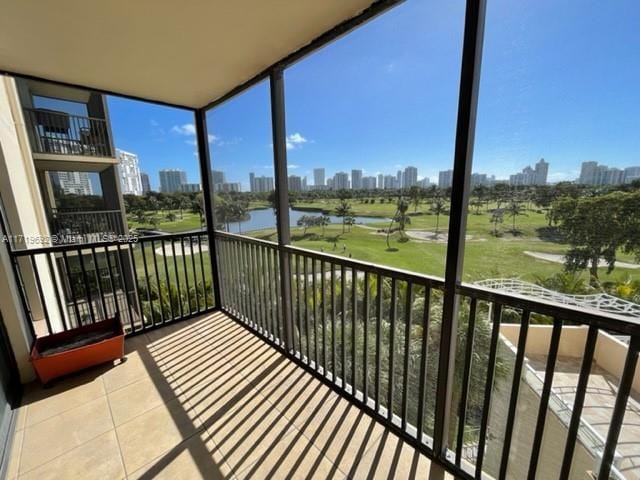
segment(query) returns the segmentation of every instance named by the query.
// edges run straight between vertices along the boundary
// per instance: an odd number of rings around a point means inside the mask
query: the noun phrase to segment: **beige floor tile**
[[[104,383],[107,392],[112,392],[118,389],[135,382],[141,379],[161,375],[167,370],[162,367],[162,362],[149,351],[148,344],[148,340],[145,335],[139,335],[126,340],[125,344],[126,360],[125,362],[117,364],[103,375]]]
[[[234,409],[222,414],[206,424],[208,432],[215,443],[223,453],[226,461],[233,472],[238,472],[251,464],[265,452],[270,450],[284,437],[295,430],[292,424],[284,417],[268,402],[254,390],[255,394],[239,401]]]
[[[143,480],[147,479],[164,480],[186,480],[207,479],[214,480],[232,478],[229,468],[224,461],[221,454],[213,442],[207,439],[208,435],[203,431],[201,434],[197,434],[184,441],[175,448],[161,455],[148,464],[128,476],[129,480]]]
[[[25,428],[26,423],[27,411],[28,410],[27,405],[23,405],[17,408],[16,411],[16,431],[23,430],[21,429]]]
[[[101,376],[104,370],[98,369],[89,371],[54,384],[52,388],[44,388],[39,385],[32,386],[22,401],[27,410],[25,427],[32,426],[46,419],[89,402],[106,394]]]
[[[118,447],[115,431],[109,431],[84,444],[21,476],[20,480],[94,479],[107,480],[116,480],[124,478],[125,474]]]
[[[336,467],[310,442],[296,432],[294,432],[283,439],[271,448],[263,453],[254,463],[237,474],[238,478],[247,479],[337,479],[345,478],[344,474]]]
[[[118,426],[154,408],[179,397],[180,391],[171,387],[169,378],[158,376],[150,378],[144,378],[126,386],[113,392],[109,393],[108,397],[115,426]]]
[[[23,446],[20,465],[20,474],[25,473],[82,444],[112,429],[113,425],[107,401],[105,396],[50,418],[30,427],[25,428]]]
[[[412,447],[387,430],[370,448],[348,474],[355,479],[380,479],[429,478],[431,462],[425,456],[420,454]]]
[[[20,459],[23,440],[24,430],[19,430],[15,432],[6,471],[6,480],[14,480],[18,476]]]
[[[134,472],[150,462],[163,453],[173,448],[192,435],[200,428],[201,424],[189,411],[188,407],[177,399],[153,409],[116,428],[127,472]]]

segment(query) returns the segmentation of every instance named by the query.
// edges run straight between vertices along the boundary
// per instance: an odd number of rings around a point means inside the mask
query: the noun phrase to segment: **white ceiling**
[[[28,75],[190,107],[201,107],[223,95],[343,21],[355,16],[372,4],[374,0],[184,0],[179,2],[163,0],[0,0],[0,70]]]

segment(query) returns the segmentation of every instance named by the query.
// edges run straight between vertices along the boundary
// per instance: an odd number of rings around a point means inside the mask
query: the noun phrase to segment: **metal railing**
[[[126,242],[100,242],[77,245],[65,245],[12,251],[12,259],[28,318],[28,327],[34,337],[43,336],[106,319],[118,314],[127,333],[131,334],[181,319],[212,311],[215,307],[213,293],[213,282],[207,234],[203,232],[142,237]]]
[[[88,243],[97,242],[114,235],[121,235],[125,233],[123,218],[120,210],[73,211],[55,210],[51,213],[49,222],[50,226],[51,234],[56,236],[56,243]]]
[[[103,157],[113,157],[114,153],[111,146],[107,121],[104,119],[73,115],[64,112],[42,109],[23,108],[25,120],[31,139],[32,148],[35,153],[46,153],[70,155],[79,155]]]
[[[296,361],[460,478],[479,478],[486,476],[504,479],[517,473],[533,478],[545,467],[540,456],[548,413],[552,411],[553,381],[563,325],[585,324],[589,327],[574,400],[565,428],[567,433],[559,467],[560,478],[569,478],[576,443],[584,442],[582,414],[599,329],[631,336],[626,362],[619,380],[616,403],[610,417],[609,436],[600,444],[589,469],[601,468],[599,479],[610,476],[617,442],[637,364],[640,345],[640,321],[621,316],[609,315],[464,284],[457,286],[458,322],[455,374],[448,447],[444,454],[433,451],[435,418],[445,413],[436,410],[437,378],[445,373],[438,370],[444,282],[437,278],[223,232],[215,233],[221,293],[221,308],[289,355]],[[524,368],[527,335],[530,323],[552,324],[544,380],[539,392],[536,420],[527,439],[531,453],[528,464],[516,465],[510,461],[521,383],[526,375]],[[519,323],[520,332],[512,365],[512,378],[506,378],[500,323]],[[291,298],[281,298],[282,274],[278,257],[286,254],[290,264]],[[285,309],[291,319],[291,345],[286,344]],[[503,395],[504,411],[493,411],[499,395]],[[504,425],[491,418],[503,417]]]

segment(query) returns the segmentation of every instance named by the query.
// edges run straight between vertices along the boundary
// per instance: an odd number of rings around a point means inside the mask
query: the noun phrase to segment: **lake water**
[[[275,228],[276,224],[276,218],[272,209],[267,207],[267,209],[251,210],[249,213],[250,217],[247,221],[240,222],[240,226],[237,222],[229,224],[231,233],[243,233],[255,230],[259,230],[271,228]],[[292,227],[297,227],[297,221],[304,215],[316,216],[321,215],[321,212],[313,212],[289,209],[290,223]],[[390,219],[379,217],[367,217],[355,216],[356,223],[362,224],[369,223],[388,222]],[[334,215],[329,215],[331,223],[342,224],[342,219]]]

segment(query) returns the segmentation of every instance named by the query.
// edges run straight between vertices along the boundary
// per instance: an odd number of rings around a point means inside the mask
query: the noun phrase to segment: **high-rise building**
[[[362,170],[356,169],[352,169],[351,174],[351,187],[353,190],[357,190],[362,189],[362,177],[363,173]]]
[[[593,185],[595,180],[595,172],[598,166],[598,162],[592,161],[582,162],[580,176],[578,180],[578,184],[589,185]]]
[[[334,176],[333,188],[336,190],[340,190],[349,189],[350,184],[349,177],[348,173],[344,172],[337,172]]]
[[[636,180],[640,180],[640,166],[636,166],[638,167],[629,167],[625,168],[624,173],[624,183],[631,183]]]
[[[547,185],[547,180],[549,164],[544,159],[540,159],[533,168],[530,166],[525,167],[520,173],[510,175],[509,181],[510,185],[517,186],[540,185]]]
[[[444,189],[452,187],[453,175],[453,170],[447,170],[443,171],[440,171],[439,174],[438,182],[438,186],[440,189]]]
[[[226,181],[226,177],[225,172],[218,170],[211,170],[211,179],[214,192],[222,191],[222,186]]]
[[[319,187],[324,187],[325,185],[325,168],[316,168],[313,170],[314,180],[314,186],[317,190],[318,188]]]
[[[376,189],[376,177],[374,176],[367,176],[362,178],[362,188],[366,190],[372,190]]]
[[[59,172],[51,172],[51,178],[54,184],[58,186],[62,192],[66,194],[85,195],[93,195],[93,189],[90,178],[89,173],[82,171],[61,171]]]
[[[189,193],[193,193],[200,192],[201,190],[201,185],[198,183],[185,183],[181,185],[182,189],[182,192]]]
[[[140,175],[143,194],[145,194],[151,191],[151,189],[149,177],[147,173],[141,172],[141,177]]]
[[[398,170],[396,176],[396,187],[394,188],[402,188],[403,182],[403,172],[400,170]]]
[[[290,192],[301,192],[303,189],[302,180],[303,179],[299,176],[292,175],[288,177],[288,188]]]
[[[160,187],[160,191],[163,193],[171,193],[178,192],[182,191],[182,184],[187,183],[186,172],[182,170],[178,169],[164,169],[159,171]]]
[[[225,182],[221,184],[219,184],[219,191],[228,193],[229,192],[240,192],[241,190],[241,183],[239,182]]]
[[[116,150],[116,157],[118,161],[118,172],[120,179],[121,189],[122,195],[134,195],[141,196],[144,192],[142,183],[138,157],[136,154],[117,149]]]
[[[250,192],[261,193],[270,192],[274,190],[274,181],[273,177],[268,177],[264,176],[256,177],[252,171],[249,175],[250,179]]]
[[[419,180],[418,179],[417,185],[422,188],[428,188],[432,185],[431,184],[429,177],[425,177]]]
[[[383,189],[384,187],[384,176],[381,172],[377,177],[377,189]]]
[[[417,185],[418,181],[418,168],[411,166],[407,166],[404,170],[402,178],[402,188],[410,188]]]
[[[307,176],[304,176],[302,179],[302,189],[303,191],[307,191],[308,189],[307,180]]]
[[[398,181],[396,176],[390,175],[385,175],[383,179],[383,188],[386,189],[394,189],[398,188],[397,183],[398,185]]]

